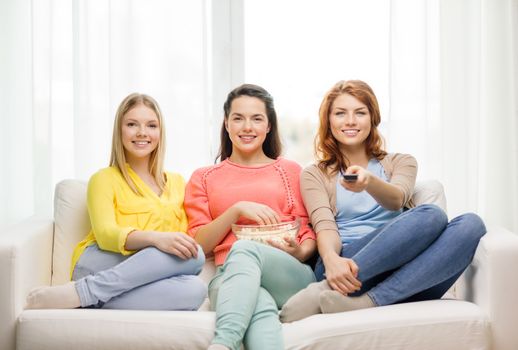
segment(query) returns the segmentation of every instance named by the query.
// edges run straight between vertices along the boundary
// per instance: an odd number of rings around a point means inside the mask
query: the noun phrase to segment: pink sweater
[[[297,237],[299,244],[306,239],[315,239],[315,234],[308,224],[308,216],[301,197],[299,182],[301,167],[296,163],[279,157],[275,162],[259,167],[249,167],[236,164],[227,159],[217,165],[201,168],[195,171],[187,184],[184,204],[189,223],[188,232],[191,236],[195,236],[198,228],[211,222],[238,201],[251,201],[267,205],[281,215],[294,215],[301,218],[301,227]],[[214,249],[215,261],[216,266],[223,264],[232,245],[237,239],[230,229],[226,236]],[[245,222],[240,219],[238,223]]]

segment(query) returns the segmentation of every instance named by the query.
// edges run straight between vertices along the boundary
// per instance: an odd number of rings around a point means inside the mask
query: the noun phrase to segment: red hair
[[[343,94],[351,95],[367,106],[370,115],[371,125],[371,129],[370,133],[365,141],[366,152],[369,158],[383,159],[387,153],[383,148],[383,139],[377,128],[381,121],[380,111],[377,99],[373,91],[367,83],[359,80],[351,80],[347,81],[340,81],[333,86],[325,95],[320,107],[319,114],[319,126],[318,133],[315,139],[315,151],[318,162],[318,166],[323,170],[332,167],[332,173],[348,168],[349,162],[347,158],[340,149],[339,143],[332,134],[330,126],[330,115],[332,106],[336,98]]]

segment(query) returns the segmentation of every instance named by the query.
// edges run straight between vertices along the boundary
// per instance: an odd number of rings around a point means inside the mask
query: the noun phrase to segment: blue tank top
[[[380,205],[365,191],[358,193],[349,191],[340,185],[340,176],[338,176],[336,185],[337,201],[336,200],[337,214],[335,217],[342,243],[347,244],[369,233],[382,226],[400,214],[403,210],[392,211],[384,208]],[[371,173],[385,181],[388,181],[381,163],[376,159],[370,159],[367,168]]]

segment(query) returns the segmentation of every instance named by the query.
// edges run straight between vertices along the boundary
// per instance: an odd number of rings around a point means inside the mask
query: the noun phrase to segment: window
[[[313,161],[313,140],[318,126],[318,111],[323,95],[335,83],[340,80],[361,79],[370,84],[378,97],[384,121],[388,120],[389,100],[389,78],[390,2],[382,0],[354,1],[332,0],[321,1],[303,0],[246,0],[244,4],[244,67],[245,81],[263,86],[274,96],[284,147],[284,156],[305,165]]]

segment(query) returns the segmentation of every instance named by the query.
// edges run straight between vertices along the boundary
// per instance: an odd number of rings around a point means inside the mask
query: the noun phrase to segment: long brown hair
[[[267,115],[270,130],[267,134],[262,146],[263,151],[267,157],[274,159],[278,158],[282,152],[282,146],[278,130],[277,119],[277,115],[275,110],[272,96],[263,88],[257,85],[249,84],[243,84],[232,90],[228,95],[223,107],[224,111],[224,119],[221,127],[220,138],[220,146],[216,160],[222,161],[228,158],[232,153],[232,143],[229,134],[225,127],[225,121],[229,119],[232,102],[235,99],[242,96],[246,96],[258,98],[264,103]]]
[[[383,148],[383,139],[377,128],[380,123],[381,119],[379,107],[377,99],[371,87],[366,83],[360,80],[350,80],[348,81],[339,81],[326,93],[320,107],[319,114],[319,126],[318,133],[315,139],[315,152],[318,162],[318,166],[327,173],[326,169],[331,168],[331,173],[335,173],[341,169],[345,171],[349,162],[347,158],[340,149],[339,143],[332,134],[330,126],[330,115],[332,106],[336,98],[343,94],[348,94],[354,97],[367,106],[370,115],[371,125],[371,129],[370,133],[365,141],[366,152],[369,157],[380,160],[384,158],[387,153]]]
[[[113,128],[112,147],[110,161],[110,166],[116,166],[130,187],[136,194],[141,195],[128,173],[126,167],[126,158],[122,138],[122,129],[123,117],[129,111],[139,105],[143,105],[154,111],[158,119],[160,130],[160,135],[158,144],[155,150],[152,151],[149,162],[149,171],[155,180],[157,185],[163,193],[165,189],[166,182],[163,166],[165,154],[165,128],[161,111],[156,101],[148,95],[136,93],[132,93],[125,98],[120,104],[117,110]]]

